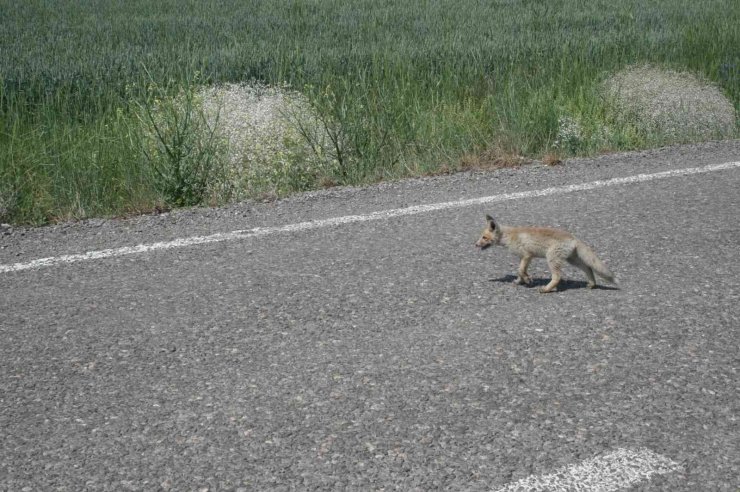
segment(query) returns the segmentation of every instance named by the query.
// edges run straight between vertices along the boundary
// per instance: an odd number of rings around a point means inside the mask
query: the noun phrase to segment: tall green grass
[[[564,116],[576,118],[595,128],[607,117],[596,87],[609,74],[629,64],[644,62],[697,72],[718,84],[740,109],[740,4],[735,0],[652,0],[559,0],[435,0],[286,0],[158,1],[0,0],[0,195],[0,221],[42,223],[62,219],[134,212],[198,200],[178,201],[157,179],[156,167],[143,151],[141,107],[153,103],[151,87],[162,87],[171,95],[198,90],[191,83],[196,72],[205,84],[245,81],[278,84],[285,82],[304,93],[342,136],[342,161],[328,182],[355,183],[428,172],[456,163],[461,155],[500,146],[519,154],[537,156],[552,149]],[[645,146],[645,137],[624,131],[604,140],[586,139],[560,151],[577,154]]]

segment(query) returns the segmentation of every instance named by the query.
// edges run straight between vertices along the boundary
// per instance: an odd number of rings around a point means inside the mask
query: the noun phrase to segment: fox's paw
[[[543,287],[539,289],[539,293],[551,293],[556,291],[556,289],[555,288],[549,289],[545,287]]]

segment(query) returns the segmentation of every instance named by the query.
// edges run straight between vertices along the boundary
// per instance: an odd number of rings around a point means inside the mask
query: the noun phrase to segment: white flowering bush
[[[573,153],[577,151],[581,144],[583,139],[583,129],[576,119],[569,116],[562,116],[558,118],[558,132],[555,140],[553,144],[555,148]]]
[[[573,155],[583,152],[606,149],[611,145],[614,137],[610,128],[604,125],[594,118],[586,119],[566,115],[558,117],[558,131],[552,146],[557,150]]]
[[[153,84],[149,88],[149,98],[137,111],[143,132],[141,139],[142,150],[152,169],[155,185],[163,194],[168,203],[178,206],[198,204],[204,202],[217,203],[257,196],[277,196],[313,188],[336,169],[336,156],[326,130],[326,120],[320,118],[304,96],[286,86],[277,87],[241,84],[200,87],[191,84],[173,97]]]
[[[222,86],[205,88],[198,94],[202,98],[204,112],[210,121],[218,122],[217,133],[227,144],[227,167],[225,180],[222,186],[233,190],[237,198],[266,194],[278,195],[314,188],[321,178],[330,174],[335,163],[330,144],[321,121],[307,99],[301,94],[286,86],[276,87],[241,84],[227,84]]]
[[[737,131],[735,109],[731,101],[724,95],[720,89],[705,79],[691,73],[666,70],[651,66],[632,66],[614,75],[604,82],[602,91],[613,110],[616,120],[623,124],[633,125],[639,132],[660,141],[675,142],[699,139],[732,137]]]

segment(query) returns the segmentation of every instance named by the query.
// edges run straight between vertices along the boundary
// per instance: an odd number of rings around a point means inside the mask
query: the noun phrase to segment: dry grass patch
[[[555,153],[551,152],[544,155],[542,159],[542,163],[547,166],[554,166],[563,164],[561,157]]]
[[[489,170],[518,167],[531,161],[512,150],[507,149],[502,146],[495,146],[476,153],[469,153],[462,156],[457,167],[461,170]]]

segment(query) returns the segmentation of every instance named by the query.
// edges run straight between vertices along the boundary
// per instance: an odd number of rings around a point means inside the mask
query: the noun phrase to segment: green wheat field
[[[452,171],[472,165],[505,164],[521,156],[534,159],[587,155],[688,141],[708,136],[661,132],[619,113],[602,87],[611,76],[630,67],[644,65],[677,72],[689,72],[719,90],[736,112],[740,107],[740,3],[736,0],[423,0],[159,0],[31,0],[27,2],[0,1],[0,223],[37,224],[96,216],[124,215],[194,205],[216,205],[239,199],[281,196],[301,190]],[[228,143],[228,128],[219,127],[219,116],[205,115],[203,93],[216,87],[247,87],[251,98],[242,110],[246,116],[261,93],[297,102],[298,111],[275,110],[298,125],[264,144],[265,135],[235,137]],[[229,145],[246,149],[240,158],[229,157]],[[734,131],[721,137],[738,137],[736,120]]]

